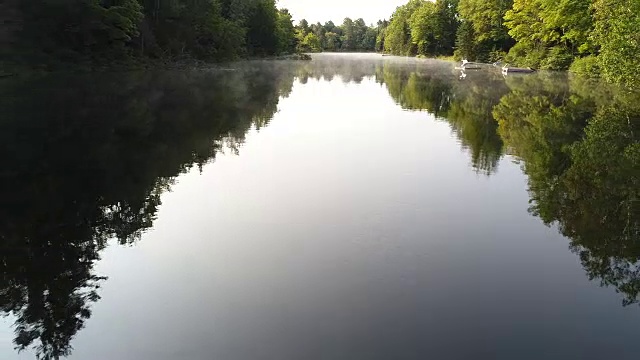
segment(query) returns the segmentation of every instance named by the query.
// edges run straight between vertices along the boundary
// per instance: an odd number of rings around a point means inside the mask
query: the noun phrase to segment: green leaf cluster
[[[640,52],[640,2],[635,0],[595,0],[593,4],[595,25],[594,42],[600,49],[598,56],[598,62],[604,78],[610,81],[623,84],[630,87],[640,88],[640,77],[637,70],[638,62],[638,56]]]
[[[459,56],[467,58],[471,60],[488,61],[493,61],[498,60],[491,57],[492,52],[508,50],[513,44],[513,39],[509,36],[504,19],[505,14],[512,6],[512,0],[460,0],[458,7],[459,17],[468,25],[463,29],[464,33],[459,34],[459,39],[464,41],[460,44]]]
[[[535,0],[529,1],[515,0],[512,9],[505,14],[506,25],[509,29],[509,34],[518,42],[511,52],[509,60],[536,68],[547,69],[567,69],[576,57],[589,54],[594,48],[590,35],[594,27],[589,0]]]

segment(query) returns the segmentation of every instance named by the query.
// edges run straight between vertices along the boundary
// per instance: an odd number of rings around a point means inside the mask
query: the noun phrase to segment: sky
[[[295,23],[302,19],[306,19],[309,23],[324,22],[331,20],[337,25],[342,23],[343,19],[347,17],[354,19],[363,18],[367,24],[375,23],[380,19],[388,19],[396,8],[408,2],[408,0],[301,0],[278,0],[278,8],[288,8],[292,15]]]

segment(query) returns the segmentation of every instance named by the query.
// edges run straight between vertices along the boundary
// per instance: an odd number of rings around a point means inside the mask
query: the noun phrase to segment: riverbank
[[[250,57],[218,62],[206,61],[188,57],[169,59],[157,59],[141,58],[131,59],[124,61],[115,61],[105,64],[90,62],[63,62],[34,64],[16,63],[0,63],[0,79],[14,76],[23,73],[75,72],[100,72],[123,71],[156,70],[185,70],[225,68],[229,64],[239,61],[268,60],[281,61],[308,61],[312,60],[311,55],[303,53],[281,55],[264,57]]]

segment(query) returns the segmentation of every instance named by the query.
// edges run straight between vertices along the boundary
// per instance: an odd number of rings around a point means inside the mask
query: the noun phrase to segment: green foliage
[[[573,62],[570,67],[569,71],[578,75],[589,77],[598,77],[600,74],[600,68],[598,60],[596,56],[591,55],[581,58],[576,58]]]
[[[311,33],[315,34],[318,38],[320,42],[320,49],[322,50],[326,43],[326,39],[325,34],[326,36],[326,31],[323,25],[319,22],[315,24],[312,24],[310,27]]]
[[[458,0],[436,0],[436,32],[435,36],[436,40],[436,54],[441,55],[452,55],[455,47],[456,36],[460,23],[457,12]]]
[[[397,7],[389,21],[380,21],[375,29],[375,40],[373,27],[366,27],[363,22],[346,19],[338,28],[332,23],[325,23],[322,34],[312,31],[319,36],[323,50],[336,51],[365,51],[374,50],[404,56],[436,57],[454,55],[453,58],[489,62],[504,60],[512,64],[546,70],[566,70],[576,61],[572,71],[596,75],[601,73],[605,79],[634,87],[640,85],[635,69],[636,56],[640,51],[640,39],[637,31],[640,27],[640,2],[624,0],[457,0],[410,0],[407,4]],[[298,36],[300,43],[312,29],[305,20],[298,28],[304,36]],[[599,66],[593,66],[593,55],[597,60]],[[326,33],[333,33],[329,40]],[[583,63],[579,58],[587,58]]]
[[[463,59],[467,59],[474,60],[478,57],[477,52],[475,41],[475,35],[474,30],[472,24],[468,21],[463,21],[458,28],[456,36],[456,47],[455,54],[457,58]]]
[[[362,17],[354,21],[349,18],[345,18],[342,25],[340,27],[340,50],[345,51],[374,51],[377,33],[375,28],[367,26]],[[325,42],[324,47],[328,49],[328,43]],[[335,46],[335,40],[334,42],[334,48]]]
[[[311,31],[307,20],[305,19],[303,19],[299,21],[298,29],[305,35]]]
[[[345,18],[341,27],[342,31],[341,41],[343,50],[352,51],[356,49],[357,37],[355,25],[353,21],[349,18]]]
[[[503,61],[507,56],[507,52],[506,52],[502,50],[497,50],[497,49],[489,52],[488,57],[489,62],[493,63],[494,62],[499,61]]]
[[[384,21],[378,21],[377,32],[375,47],[375,51],[378,52],[383,52],[385,49],[385,47],[386,31],[389,24],[390,23],[386,20],[382,20]]]
[[[370,27],[366,27],[364,34],[361,41],[358,45],[358,48],[362,51],[376,51],[376,45],[378,34],[378,29]]]
[[[519,42],[512,48],[506,58],[508,62],[537,69],[548,70],[565,70],[570,66],[574,58],[572,54],[568,53],[566,48],[560,46],[551,48],[547,48],[541,45],[531,48],[528,44]]]
[[[540,67],[541,69],[550,70],[563,70],[568,69],[574,58],[573,55],[568,52],[566,48],[559,46],[548,49],[545,58]]]
[[[417,53],[421,55],[426,55],[434,52],[434,49],[437,44],[436,35],[437,17],[435,4],[431,2],[425,2],[412,14],[408,21],[410,30],[411,40],[417,47]]]
[[[398,10],[391,19],[390,23],[386,30],[386,34],[384,44],[384,51],[396,55],[407,55],[409,48],[407,44],[409,39],[408,32],[407,18],[404,13],[402,13]]]
[[[128,52],[125,47],[138,33],[137,25],[143,16],[141,7],[136,0],[123,0],[104,4],[97,0],[60,0],[52,1],[38,0],[34,2],[22,3],[19,9],[23,20],[14,51],[28,61],[36,63],[42,62],[69,61],[77,59],[92,61],[101,61],[117,59],[127,56]]]
[[[146,19],[140,24],[142,35],[139,40],[140,50],[143,55],[155,57],[179,57],[190,56],[201,59],[212,60],[218,60],[237,57],[246,53],[245,47],[247,31],[240,20],[233,20],[224,16],[225,2],[215,0],[186,2],[181,0],[176,0],[168,2],[160,2],[156,0],[144,0]]]
[[[336,51],[340,49],[341,45],[340,39],[339,35],[333,32],[327,32],[325,35],[325,49],[329,51]]]
[[[640,10],[640,2],[633,0],[595,0],[593,4],[595,23],[595,31],[594,35],[595,43],[601,48],[598,56],[599,64],[602,71],[602,75],[605,79],[631,87],[640,88],[640,78],[637,73],[638,54],[640,54]]]
[[[191,7],[179,7],[172,16],[168,14],[158,21],[159,26],[155,26],[158,44],[164,53],[173,56],[181,56],[190,55],[200,59],[218,60],[237,57],[244,53],[240,47],[245,45],[246,29],[231,21],[222,17],[218,2],[200,2]],[[176,18],[181,19],[176,22]]]
[[[298,51],[305,52],[322,52],[322,45],[319,38],[313,33],[308,33],[298,45]]]
[[[512,47],[507,55],[505,60],[510,63],[533,68],[535,69],[540,67],[540,64],[544,61],[546,54],[546,49],[542,47],[531,48],[525,43],[518,42]]]
[[[465,50],[460,51],[475,55],[475,60],[486,61],[490,60],[490,52],[496,50],[507,50],[512,46],[513,42],[512,38],[510,37],[504,24],[504,19],[505,13],[512,7],[512,0],[460,0],[458,7],[459,16],[463,22],[467,22],[473,29],[473,33],[467,28],[461,29],[465,33],[458,35],[466,40],[471,36],[473,37],[473,51],[470,51],[470,45],[465,44]]]
[[[452,55],[458,27],[458,22],[456,10],[457,6],[457,0],[439,0],[435,2],[420,0],[411,0],[406,5],[398,7],[391,18],[391,21],[385,30],[383,47],[385,51],[397,55],[422,55],[427,56]]]
[[[542,69],[551,69],[556,70],[567,69],[576,55],[590,51],[592,47],[589,36],[593,28],[593,23],[590,12],[589,1],[581,0],[535,0],[531,1],[515,0],[512,10],[507,11],[505,18],[509,33],[518,43],[518,48],[511,53],[511,61]],[[530,51],[540,55],[529,55]]]
[[[283,54],[291,53],[295,51],[297,45],[296,42],[296,34],[294,26],[293,27],[292,17],[288,10],[284,9],[278,11],[278,15],[276,31],[277,37],[277,52]]]
[[[554,0],[556,1],[545,0],[546,4],[543,15],[545,20],[547,29],[551,29],[555,28],[555,31],[548,30],[551,34],[548,38],[547,42],[554,42],[558,44],[562,44],[572,52],[585,53],[592,51],[593,47],[589,38],[593,29],[593,21],[590,6],[592,1],[580,0]]]
[[[410,20],[413,14],[425,4],[426,0],[410,0],[406,5],[398,7],[392,16],[386,31],[384,46],[385,53],[386,52],[397,55],[415,55],[417,49],[411,37],[411,31]]]
[[[544,25],[541,13],[542,0],[534,0],[530,1],[520,0],[514,0],[512,8],[506,12],[504,17],[505,21],[505,26],[509,29],[508,34],[521,44],[536,45],[541,39],[541,33]]]
[[[303,19],[296,28],[296,37],[298,40],[298,47],[299,51],[313,52],[328,51],[360,52],[381,51],[380,46],[381,37],[383,38],[383,33],[387,23],[386,21],[379,21],[377,26],[367,26],[362,18],[355,20],[346,17],[341,25],[337,27],[332,21],[326,22],[323,26],[320,22],[309,26],[307,21]],[[316,42],[315,38],[305,39],[311,33],[320,41],[320,47],[316,46]],[[306,44],[302,44],[306,40]]]
[[[456,16],[456,3],[449,0],[439,0],[434,3],[428,1],[423,3],[411,16],[408,21],[410,29],[412,43],[416,46],[418,55],[434,56],[441,55],[452,55],[458,23]]]
[[[261,56],[293,51],[295,40],[290,17],[287,11],[280,12],[276,9],[275,0],[35,0],[33,1],[6,5],[19,21],[16,32],[16,39],[10,43],[11,49],[3,49],[3,53],[20,62],[48,67],[55,67],[63,63],[73,63],[104,64],[119,61],[125,62],[137,57],[157,57],[162,58],[191,57],[207,60],[224,60],[246,55]]]
[[[513,0],[460,0],[458,9],[461,17],[472,24],[475,32],[477,36],[475,41],[480,42],[489,41],[497,43],[503,42],[509,38],[503,19],[505,14],[512,6]]]
[[[247,29],[247,49],[250,55],[259,56],[276,55],[279,45],[279,40],[277,34],[278,12],[275,6],[275,0],[258,0],[254,7],[250,12],[246,23]]]

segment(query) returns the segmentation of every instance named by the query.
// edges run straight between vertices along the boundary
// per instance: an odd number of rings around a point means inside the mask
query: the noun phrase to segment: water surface
[[[0,328],[0,359],[67,356],[72,359],[442,359],[636,359],[640,356],[639,261],[640,95],[555,73],[503,77],[498,71],[460,73],[452,63],[365,55],[317,55],[313,62],[244,62],[209,71],[75,75],[62,74],[1,81],[0,155],[2,159],[0,223],[0,308],[6,316]]]

